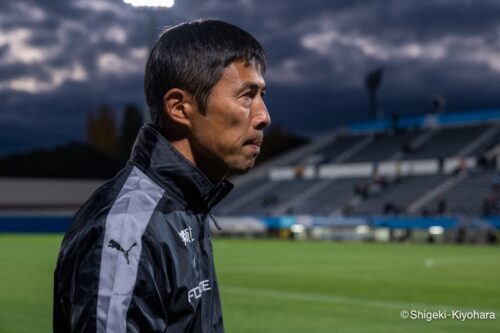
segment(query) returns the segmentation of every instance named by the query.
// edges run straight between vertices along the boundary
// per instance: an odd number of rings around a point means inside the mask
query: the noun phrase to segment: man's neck
[[[170,141],[171,145],[185,158],[202,171],[213,184],[215,184],[221,181],[225,178],[225,175],[220,168],[217,168],[217,163],[203,158],[200,154],[196,154],[193,149],[188,139],[182,139],[174,141]]]

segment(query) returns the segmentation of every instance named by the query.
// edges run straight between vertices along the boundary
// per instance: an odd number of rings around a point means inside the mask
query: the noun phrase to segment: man
[[[223,332],[220,297],[214,269],[209,223],[210,210],[228,193],[232,186],[225,178],[231,175],[244,173],[252,167],[263,140],[263,130],[271,121],[262,98],[265,91],[265,83],[262,76],[266,66],[265,54],[260,44],[248,33],[232,25],[220,21],[204,20],[179,25],[165,31],[152,49],[146,66],[145,92],[153,123],[142,128],[137,138],[128,164],[115,178],[97,190],[75,216],[75,220],[63,240],[55,274],[54,303],[54,332],[166,332],[170,333],[201,332]]]

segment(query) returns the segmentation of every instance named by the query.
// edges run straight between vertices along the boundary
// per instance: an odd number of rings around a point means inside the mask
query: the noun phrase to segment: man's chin
[[[232,176],[237,175],[241,175],[246,173],[250,171],[254,165],[254,159],[252,162],[246,165],[239,166],[231,168],[229,172],[229,175]]]

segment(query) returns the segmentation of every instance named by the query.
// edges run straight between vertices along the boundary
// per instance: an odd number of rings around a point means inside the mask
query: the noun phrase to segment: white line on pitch
[[[228,286],[222,286],[221,288],[222,292],[226,292],[234,294],[246,295],[273,298],[277,298],[301,301],[318,302],[337,304],[361,306],[377,307],[392,308],[401,310],[406,309],[446,310],[479,311],[500,313],[500,310],[496,309],[492,309],[488,310],[476,308],[465,308],[461,306],[446,305],[438,304],[424,303],[402,302],[383,300],[368,299],[351,297],[327,295],[323,295],[311,293],[284,291],[268,289]]]

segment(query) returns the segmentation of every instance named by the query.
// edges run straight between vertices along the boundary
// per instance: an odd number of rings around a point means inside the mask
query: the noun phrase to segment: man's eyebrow
[[[261,85],[255,82],[246,82],[240,87],[241,88],[237,91],[242,92],[248,89],[253,90],[260,90],[265,91],[266,89],[266,85],[264,84]]]

